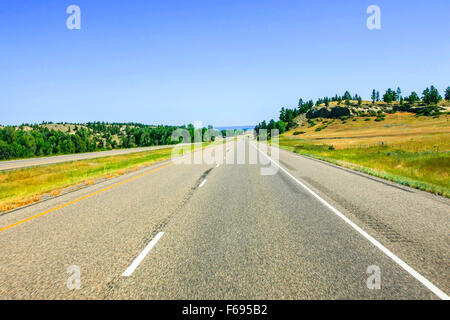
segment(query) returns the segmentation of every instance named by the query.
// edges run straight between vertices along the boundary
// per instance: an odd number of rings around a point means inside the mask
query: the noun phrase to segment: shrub
[[[438,107],[432,106],[427,106],[427,107],[419,109],[417,112],[418,115],[429,116],[439,114],[440,110]]]
[[[310,125],[310,127],[314,127],[316,124],[317,123],[313,120],[309,119],[308,122]]]

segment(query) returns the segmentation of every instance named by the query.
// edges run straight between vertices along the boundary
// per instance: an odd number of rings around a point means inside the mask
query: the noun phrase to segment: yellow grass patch
[[[15,170],[5,171],[0,171],[0,212],[5,211],[39,201],[41,200],[41,196],[49,193],[53,196],[59,195],[63,189],[72,186],[80,188],[83,182],[87,185],[93,185],[98,178],[112,178],[116,176],[125,174],[153,164],[157,162],[170,159],[173,147],[167,148],[121,155],[70,162],[38,167],[33,167]],[[194,149],[192,145],[191,148],[187,147],[184,154]],[[207,146],[211,143],[204,143],[203,147]]]
[[[437,148],[441,150],[450,150],[450,117],[447,113],[442,115],[438,118],[426,117],[417,117],[413,114],[409,113],[386,114],[386,121],[375,122],[373,116],[370,121],[363,121],[367,117],[362,118],[358,117],[355,122],[350,119],[346,120],[344,124],[341,119],[313,119],[317,124],[312,127],[307,123],[292,130],[284,134],[284,136],[322,144],[332,145],[337,149],[343,149],[353,147],[364,147],[382,145],[396,145],[404,149],[417,151],[426,150],[433,150]],[[315,131],[317,127],[328,126],[320,131]],[[298,135],[293,134],[300,131],[306,132]]]
[[[96,182],[94,180],[90,179],[89,180],[85,180],[84,183],[89,186],[90,185],[92,185]]]
[[[337,119],[314,119],[317,125],[311,126],[306,124],[286,133],[280,137],[280,146],[298,153],[316,157],[348,167],[353,168],[403,184],[446,196],[450,195],[450,118],[449,114],[443,114],[438,118],[419,116],[409,113],[386,114],[386,120],[375,122],[373,116],[369,122],[359,117],[354,122],[351,118],[344,121]],[[294,135],[295,131],[304,133]],[[319,131],[315,130],[319,127],[323,128]]]

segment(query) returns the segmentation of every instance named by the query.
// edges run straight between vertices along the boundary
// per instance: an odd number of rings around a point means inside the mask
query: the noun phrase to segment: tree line
[[[267,123],[265,120],[255,126],[256,133],[261,129],[266,129],[269,136],[272,129],[278,129],[280,134],[296,126],[294,119],[301,114],[305,114],[315,106],[319,106],[323,104],[327,107],[330,105],[330,102],[338,102],[335,104],[339,106],[343,103],[349,107],[352,105],[352,100],[357,102],[358,106],[362,106],[362,97],[357,94],[352,96],[348,90],[341,96],[336,94],[336,96],[320,98],[315,102],[312,100],[305,101],[301,98],[299,99],[297,108],[292,108],[282,107],[280,113],[279,120],[275,121],[273,118]],[[422,98],[414,91],[408,96],[403,97],[401,89],[399,87],[395,90],[388,88],[380,99],[380,92],[374,89],[373,90],[371,96],[372,104],[374,104],[382,99],[385,103],[390,104],[398,101],[399,104],[407,103],[412,104],[422,102],[428,105],[435,105],[441,101],[442,97],[437,89],[432,84],[429,89],[428,86],[422,93]],[[444,96],[445,100],[450,101],[450,87],[445,88]]]
[[[12,126],[0,127],[0,160],[4,160],[40,156],[79,153],[124,148],[143,147],[159,145],[168,145],[187,141],[172,141],[171,137],[174,130],[179,129],[184,129],[188,131],[193,142],[195,134],[195,130],[192,124],[180,126],[166,126],[162,125],[152,126],[136,123],[117,123],[91,122],[84,124],[65,124],[69,131],[64,132],[60,130],[50,129],[48,125],[54,123],[44,122],[40,124],[24,124],[18,127]],[[204,140],[207,128],[197,129]],[[212,125],[207,127],[212,130]],[[214,137],[209,139],[214,140]]]

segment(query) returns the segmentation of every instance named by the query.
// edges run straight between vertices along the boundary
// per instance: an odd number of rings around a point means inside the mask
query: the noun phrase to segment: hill
[[[450,121],[450,116],[448,112],[443,113],[432,116],[423,116],[412,112],[376,113],[371,116],[353,116],[336,119],[317,118],[311,119],[296,119],[300,124],[296,128],[286,132],[280,136],[280,146],[301,154],[321,159],[387,179],[409,186],[446,196],[450,195]]]
[[[25,124],[18,126],[10,126],[0,127],[0,160],[4,160],[40,156],[88,152],[121,148],[128,148],[148,146],[173,144],[174,143],[171,139],[172,132],[178,128],[177,126],[154,126],[135,123],[116,123],[94,122],[83,124],[59,123],[44,122],[40,124]]]
[[[404,102],[388,103],[381,101],[374,102],[361,100],[361,102],[353,100],[349,100],[347,105],[337,102],[329,102],[327,107],[324,103],[322,103],[311,108],[306,114],[306,118],[336,118],[354,116],[376,115],[378,113],[410,112],[415,114],[432,115],[450,111],[450,102],[445,100],[435,105],[431,105],[421,102],[416,102],[412,103]]]

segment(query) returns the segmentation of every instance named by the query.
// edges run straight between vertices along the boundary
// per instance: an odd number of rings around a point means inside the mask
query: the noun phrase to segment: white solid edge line
[[[159,232],[150,242],[138,256],[131,264],[122,274],[122,276],[127,277],[131,275],[135,270],[150,251],[158,241],[164,234],[164,232]]]
[[[450,300],[449,296],[416,271],[405,262],[388,249],[362,229],[353,222],[343,214],[333,207],[308,187],[296,178],[290,173],[270,157],[259,149],[254,146],[259,152],[265,156],[285,173],[310,193],[327,207],[334,213],[343,220],[347,223],[369,241],[389,257],[417,280],[420,282],[442,300]]]
[[[204,179],[199,186],[199,187],[203,187],[203,186],[206,182],[208,180]]]

